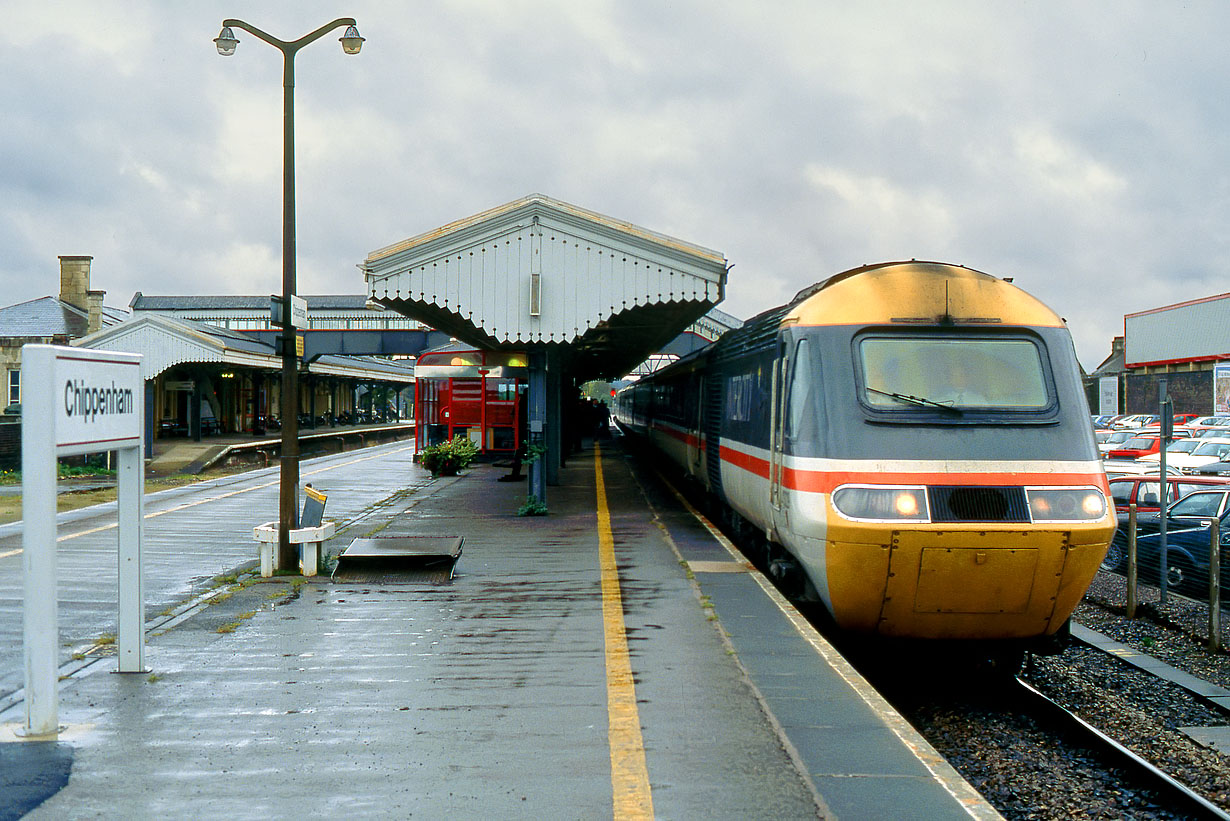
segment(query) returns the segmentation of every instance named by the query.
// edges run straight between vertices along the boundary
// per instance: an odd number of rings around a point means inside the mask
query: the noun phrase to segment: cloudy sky
[[[1,0],[0,305],[56,293],[59,254],[94,255],[92,287],[107,290],[107,304],[125,306],[134,293],[269,293],[280,291],[282,55],[242,31],[236,55],[220,58],[213,44],[223,17],[238,17],[290,41],[339,16],[355,16],[366,42],[360,56],[344,56],[334,34],[304,49],[295,61],[300,292],[362,293],[359,265],[371,250],[529,194],[540,193],[721,251],[732,265],[724,310],[743,318],[784,302],[805,285],[859,264],[902,258],[939,259],[1010,277],[1067,317],[1086,368],[1101,362],[1128,312],[1226,292],[1230,142],[1230,3],[1160,3],[1129,0],[918,2],[647,0],[391,0],[216,2]]]

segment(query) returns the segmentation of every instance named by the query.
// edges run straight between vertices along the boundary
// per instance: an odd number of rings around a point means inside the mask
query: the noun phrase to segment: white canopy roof
[[[364,263],[370,298],[481,348],[558,344],[574,347],[573,354],[588,352],[588,365],[613,375],[622,367],[627,371],[722,300],[727,267],[724,256],[717,252],[540,195],[532,195],[372,252]]]

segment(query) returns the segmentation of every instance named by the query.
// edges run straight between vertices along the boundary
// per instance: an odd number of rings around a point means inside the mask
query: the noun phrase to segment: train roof
[[[781,321],[807,325],[897,324],[984,325],[1017,325],[1041,327],[1064,327],[1064,320],[1039,300],[1006,280],[963,266],[926,261],[900,261],[860,267],[838,274],[801,291],[789,305]]]
[[[772,345],[783,323],[803,326],[896,324],[913,325],[1065,327],[1064,320],[1039,300],[1006,280],[964,266],[930,261],[906,260],[867,265],[836,274],[799,291],[789,303],[765,311],[747,321],[742,327],[728,331],[710,345],[688,354],[658,373],[670,373],[712,356],[722,360]]]

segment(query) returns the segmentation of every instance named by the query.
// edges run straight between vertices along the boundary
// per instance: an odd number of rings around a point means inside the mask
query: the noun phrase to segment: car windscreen
[[[1204,456],[1215,457],[1220,460],[1228,453],[1230,453],[1230,443],[1220,442],[1201,442],[1196,449],[1192,451],[1192,456]]]
[[[1155,438],[1137,437],[1128,440],[1122,444],[1121,449],[1147,450],[1151,448]]]
[[[1218,492],[1199,492],[1188,495],[1176,502],[1168,509],[1169,515],[1178,516],[1211,517],[1216,516],[1222,500],[1222,494]]]
[[[1011,338],[967,337],[957,338],[883,337],[862,338],[858,347],[864,379],[864,401],[874,409],[903,410],[914,408],[940,407],[999,410],[1041,411],[1051,405],[1039,348],[1031,340]]]

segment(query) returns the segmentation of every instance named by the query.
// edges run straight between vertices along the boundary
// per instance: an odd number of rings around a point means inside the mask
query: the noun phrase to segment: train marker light
[[[882,521],[904,521],[927,522],[929,518],[925,487],[847,485],[836,489],[832,496],[832,504],[839,514],[853,520]]]
[[[1107,503],[1101,491],[1095,488],[1079,487],[1077,488],[1026,488],[1030,512],[1033,522],[1058,522],[1095,521],[1101,520],[1107,512]]]

